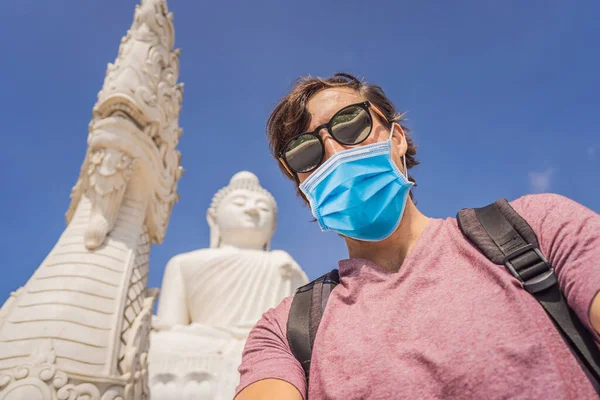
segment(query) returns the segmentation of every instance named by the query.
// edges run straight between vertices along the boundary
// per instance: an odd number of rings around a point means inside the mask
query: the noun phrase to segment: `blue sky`
[[[175,15],[176,46],[182,48],[180,80],[186,84],[180,123],[184,131],[179,147],[186,172],[179,185],[180,201],[174,208],[164,244],[152,247],[149,286],[160,287],[164,266],[171,256],[210,244],[205,214],[213,194],[238,170],[252,170],[279,202],[279,226],[271,247],[288,251],[313,279],[336,265],[337,260],[346,256],[345,244],[334,233],[321,233],[289,181],[284,179],[268,152],[264,124],[271,110],[296,77],[306,74],[328,76],[337,71],[352,72],[382,86],[399,109],[406,111],[421,163],[413,172],[419,185],[415,192],[417,204],[427,216],[451,217],[462,207],[481,206],[503,196],[511,200],[528,193],[548,191],[563,194],[600,213],[600,78],[600,54],[598,50],[600,3],[596,1],[419,1],[258,1],[216,2],[171,0],[168,5]],[[64,215],[86,148],[87,125],[108,64],[115,59],[120,40],[130,25],[136,0],[44,1],[0,1],[1,107],[0,175],[3,189],[0,198],[0,298],[24,284],[53,246],[64,228]]]

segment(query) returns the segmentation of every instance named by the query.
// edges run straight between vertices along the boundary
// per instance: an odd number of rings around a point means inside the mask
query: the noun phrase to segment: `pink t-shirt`
[[[332,291],[315,340],[308,393],[309,399],[586,399],[597,398],[595,391],[549,318],[539,304],[504,267],[492,263],[467,242],[459,230],[455,219],[431,220],[397,273],[385,272],[373,263],[358,259],[341,260],[339,266],[341,283]],[[588,311],[592,300],[600,288],[600,215],[564,197],[546,194],[525,196],[511,203],[536,232],[543,252],[554,266],[567,301],[590,330]],[[239,369],[241,378],[237,393],[253,382],[267,378],[278,378],[293,384],[306,400],[307,388],[303,370],[291,352],[286,337],[286,326],[292,298],[286,298],[279,306],[266,312],[249,335]]]

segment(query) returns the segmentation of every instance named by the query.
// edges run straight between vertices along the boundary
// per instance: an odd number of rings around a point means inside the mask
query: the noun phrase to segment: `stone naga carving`
[[[176,148],[181,132],[178,122],[184,86],[177,83],[179,68],[179,50],[173,50],[174,40],[173,16],[168,11],[165,0],[142,0],[135,11],[133,24],[121,42],[116,62],[108,65],[104,84],[93,110],[87,143],[88,147],[78,180],[71,194],[71,204],[67,213],[67,227],[52,250],[23,288],[13,293],[0,311],[0,400],[75,400],[133,400],[148,398],[147,361],[153,304],[158,292],[147,288],[148,256],[151,244],[163,242],[172,206],[177,200],[177,182],[181,175],[180,154]]]

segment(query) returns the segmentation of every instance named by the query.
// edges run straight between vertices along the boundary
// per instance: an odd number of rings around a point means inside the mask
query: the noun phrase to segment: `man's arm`
[[[283,300],[280,305],[266,312],[251,331],[245,344],[241,364],[238,369],[240,374],[240,382],[236,390],[237,395],[236,400],[258,400],[265,399],[302,400],[306,395],[307,386],[304,371],[300,363],[294,356],[289,347],[287,339],[287,324],[292,298],[288,297]]]
[[[264,379],[251,384],[241,391],[235,398],[235,400],[270,400],[274,399],[289,400],[302,400],[302,397],[298,390],[291,384],[282,380],[276,379]]]
[[[523,212],[523,216],[529,223],[537,234],[542,251],[550,261],[555,269],[561,289],[569,305],[575,312],[584,325],[591,331],[597,334],[600,330],[600,255],[600,215],[580,204],[565,197],[555,194],[528,195],[515,202]]]

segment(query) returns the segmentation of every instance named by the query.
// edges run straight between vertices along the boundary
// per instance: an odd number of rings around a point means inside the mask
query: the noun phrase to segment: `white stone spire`
[[[151,242],[160,243],[164,238],[172,206],[177,200],[177,182],[181,175],[180,154],[176,148],[181,132],[178,121],[182,98],[182,84],[177,84],[179,51],[173,49],[174,37],[172,18],[164,0],[142,0],[135,11],[133,24],[121,42],[116,62],[108,65],[105,81],[92,112],[85,157],[67,214],[67,227],[54,247],[27,283],[13,294],[0,310],[0,399],[5,400],[53,400],[57,399],[122,400],[147,399],[149,395],[147,376],[147,359],[152,306],[158,291],[147,289],[148,261]]]

